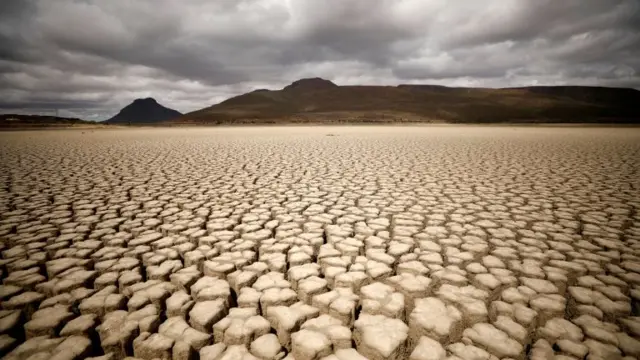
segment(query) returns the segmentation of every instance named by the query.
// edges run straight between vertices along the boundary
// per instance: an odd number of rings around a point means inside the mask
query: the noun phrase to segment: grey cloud
[[[27,100],[29,101],[17,101],[13,102],[9,101],[0,101],[0,109],[22,109],[27,107],[36,110],[48,110],[69,109],[67,110],[76,109],[83,109],[87,107],[97,106],[100,107],[105,99],[95,100],[67,100],[56,97],[34,97]]]
[[[35,10],[35,3],[31,0],[5,0],[0,2],[0,60],[23,61],[27,61],[31,58],[30,54],[34,53],[32,48],[23,45],[30,45],[28,25],[31,21],[31,17]]]
[[[293,1],[263,0],[222,1],[196,0],[175,1],[169,0],[1,0],[0,9],[0,108],[25,111],[52,107],[93,118],[107,118],[136,97],[152,96],[165,105],[184,112],[198,109],[240,93],[258,88],[279,88],[300,77],[322,76],[344,84],[373,84],[428,83],[457,86],[464,85],[498,87],[537,84],[572,84],[640,87],[640,9],[638,0],[483,0],[479,1],[413,0],[297,0]]]
[[[243,80],[243,75],[227,70],[224,64],[217,62],[208,49],[189,43],[189,39],[181,39],[180,20],[170,13],[157,13],[149,1],[145,6],[138,6],[133,10],[126,7],[117,8],[112,5],[104,9],[99,6],[100,2],[88,2],[79,6],[74,3],[68,3],[64,6],[49,5],[44,9],[52,12],[45,12],[37,19],[37,23],[41,26],[43,37],[60,48],[68,51],[101,57],[115,62],[133,65],[142,65],[163,70],[171,74],[192,79],[202,79],[213,85],[237,82]],[[69,28],[83,30],[70,32]],[[121,18],[120,13],[128,15]]]
[[[609,29],[613,26],[617,29],[627,29],[638,30],[638,3],[634,0],[614,0],[610,1],[590,0],[574,0],[558,1],[550,0],[528,1],[506,0],[502,2],[494,2],[492,6],[483,6],[486,2],[477,2],[478,10],[466,13],[467,18],[447,35],[443,36],[450,46],[461,46],[485,43],[495,43],[505,41],[528,41],[538,38],[556,40],[562,40],[576,34],[598,31]]]

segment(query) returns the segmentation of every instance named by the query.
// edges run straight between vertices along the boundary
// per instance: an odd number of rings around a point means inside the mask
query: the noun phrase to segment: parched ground
[[[0,133],[0,357],[7,359],[192,359],[401,359],[460,360],[521,359],[639,359],[640,347],[640,129],[587,128],[422,126],[418,127],[299,127],[156,129]]]

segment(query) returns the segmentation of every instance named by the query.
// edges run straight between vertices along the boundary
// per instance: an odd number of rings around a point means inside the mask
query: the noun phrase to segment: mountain
[[[145,98],[143,99],[137,99],[122,109],[118,114],[104,122],[108,124],[149,124],[162,122],[174,119],[182,115],[181,113],[175,110],[165,107],[160,104],[153,98]]]
[[[638,123],[640,118],[640,91],[634,89],[574,86],[548,86],[494,89],[486,88],[464,88],[433,85],[363,86],[338,86],[330,81],[318,78],[298,80],[280,90],[269,90],[261,89],[237,96],[203,109],[188,113],[169,122],[175,124],[292,123],[299,122],[317,123],[412,122],[491,123]]]
[[[85,126],[96,126],[96,122],[86,121],[76,118],[70,118],[42,115],[5,114],[0,114],[0,129],[12,129],[35,128],[51,128],[62,127]]]
[[[337,85],[330,81],[316,77],[317,78],[311,78],[298,80],[287,86],[282,90],[286,92],[303,91],[314,91],[321,90],[334,89],[338,87]]]

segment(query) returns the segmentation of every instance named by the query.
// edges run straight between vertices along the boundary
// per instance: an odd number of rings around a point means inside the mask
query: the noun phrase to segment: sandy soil
[[[638,359],[640,352],[640,129],[628,128],[456,126],[268,127],[106,129],[97,131],[33,131],[0,133],[0,357],[7,359],[125,359],[362,359]]]

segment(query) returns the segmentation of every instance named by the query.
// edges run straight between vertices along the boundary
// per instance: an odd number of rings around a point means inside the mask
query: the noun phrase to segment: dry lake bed
[[[202,359],[328,359],[488,360],[493,359],[639,359],[640,349],[640,128],[415,126],[417,127],[254,127],[0,132],[0,357],[7,359]]]

